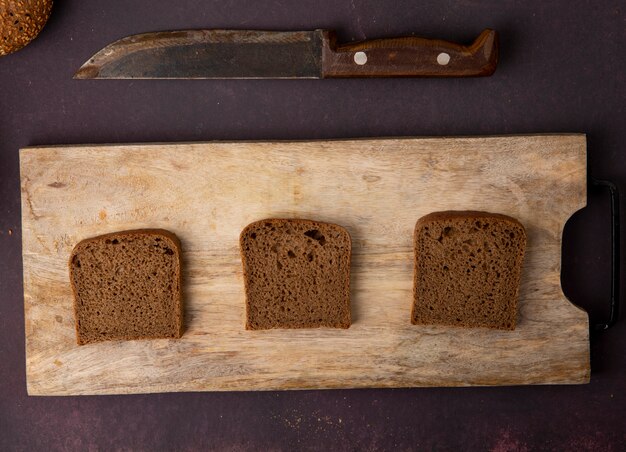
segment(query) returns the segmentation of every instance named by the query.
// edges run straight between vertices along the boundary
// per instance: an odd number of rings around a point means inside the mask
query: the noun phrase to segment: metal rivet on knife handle
[[[438,64],[446,66],[450,61],[450,55],[444,52],[442,52],[437,56],[437,60]]]
[[[354,62],[358,65],[363,65],[367,63],[367,56],[365,52],[359,51],[354,54]]]

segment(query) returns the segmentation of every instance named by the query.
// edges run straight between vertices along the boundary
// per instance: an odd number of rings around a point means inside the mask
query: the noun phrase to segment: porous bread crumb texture
[[[49,17],[53,4],[52,0],[0,0],[0,57],[16,51],[27,45],[41,32]]]
[[[448,211],[432,213],[418,220],[415,230],[414,241],[415,262],[414,281],[414,298],[412,317],[412,324],[437,324],[466,327],[485,327],[495,329],[512,330],[516,328],[517,310],[521,272],[526,246],[526,233],[522,224],[515,219],[504,215],[471,211]]]
[[[246,328],[253,330],[277,328],[316,328],[320,327],[347,328],[351,325],[350,306],[350,277],[351,239],[349,233],[338,225],[307,220],[291,219],[267,219],[250,224],[242,231],[240,239],[246,294]]]
[[[77,244],[69,258],[70,279],[74,294],[74,303],[77,337],[77,342],[81,344],[109,340],[122,340],[168,338],[180,338],[183,331],[183,321],[181,287],[181,251],[180,242],[174,234],[164,230],[144,230],[118,232],[84,240]]]

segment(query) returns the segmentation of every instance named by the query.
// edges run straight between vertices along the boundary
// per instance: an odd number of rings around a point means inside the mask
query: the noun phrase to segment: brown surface
[[[488,212],[449,211],[431,213],[419,219],[416,225],[414,235],[415,262],[414,279],[414,300],[411,317],[413,324],[436,324],[466,327],[483,327],[510,330],[515,329],[522,266],[526,245],[526,233],[523,225],[513,218]]]
[[[462,2],[455,0],[382,2],[378,0],[275,3],[243,0],[225,2],[153,0],[106,2],[95,0],[59,0],[41,35],[24,49],[0,60],[0,293],[0,447],[4,450],[75,450],[127,448],[137,450],[360,450],[626,450],[626,413],[626,323],[622,317],[613,329],[591,336],[592,377],[590,385],[471,388],[443,388],[157,394],[128,396],[28,397],[26,391],[19,166],[19,148],[45,144],[266,139],[323,139],[371,136],[423,136],[557,132],[587,132],[589,176],[614,180],[624,192],[626,177],[626,62],[623,56],[626,43],[624,0],[597,2],[575,0],[504,2],[497,0]],[[322,28],[339,30],[341,42],[411,34],[468,43],[486,26],[500,31],[501,54],[498,69],[492,77],[471,79],[162,82],[74,81],[71,74],[93,53],[111,41],[137,32],[191,28],[253,28],[299,30]],[[589,185],[587,207],[573,215],[564,228],[561,278],[566,296],[589,312],[592,324],[606,319],[610,254],[607,192]]]
[[[70,281],[74,297],[75,324],[78,344],[82,345],[99,341],[168,338],[179,338],[183,331],[183,324],[181,251],[179,239],[167,230],[140,230],[116,232],[83,240],[74,247],[69,259]]]
[[[347,230],[337,225],[308,220],[290,219],[265,219],[249,225],[241,232],[240,242],[246,297],[246,328],[252,330],[276,328],[316,328],[320,327],[345,328],[350,327],[350,270],[351,240]]]
[[[586,143],[583,134],[464,138],[423,138],[274,142],[236,142],[46,147],[21,149],[24,285],[28,391],[32,395],[275,389],[586,383],[589,379],[588,315],[564,298],[559,280],[561,233],[565,221],[586,202]],[[475,210],[491,209],[520,219],[528,227],[530,246],[522,280],[519,327],[513,332],[476,329],[417,327],[410,323],[414,263],[413,236],[416,219],[433,211],[454,209],[460,206]],[[184,245],[186,334],[177,341],[135,341],[78,348],[72,340],[72,309],[66,266],[73,244],[98,232],[124,230],[134,227],[161,227],[175,232]],[[352,237],[351,294],[352,326],[348,329],[323,329],[246,331],[244,282],[240,249],[240,233],[250,223],[263,218],[313,218],[343,226]]]

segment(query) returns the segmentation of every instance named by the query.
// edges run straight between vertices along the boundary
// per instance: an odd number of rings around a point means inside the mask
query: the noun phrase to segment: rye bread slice
[[[505,215],[473,211],[446,211],[432,213],[419,219],[416,224],[414,238],[415,265],[414,270],[414,300],[411,317],[412,324],[436,324],[467,327],[485,327],[494,329],[515,330],[521,273],[526,245],[526,231],[518,220]]]
[[[347,328],[351,325],[350,306],[350,277],[351,239],[349,233],[343,228],[334,224],[298,219],[266,219],[248,225],[241,233],[240,240],[246,296],[246,329],[253,330],[280,328],[316,328],[320,327]]]
[[[123,340],[169,338],[181,338],[183,331],[183,311],[181,291],[181,245],[174,233],[158,229],[141,229],[112,233],[84,240],[78,243],[72,251],[69,262],[70,280],[74,295],[74,305],[77,339],[78,344],[110,340]]]

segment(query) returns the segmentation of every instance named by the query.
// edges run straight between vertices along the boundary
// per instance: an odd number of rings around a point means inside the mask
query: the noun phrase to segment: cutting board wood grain
[[[27,386],[30,395],[108,394],[191,391],[544,384],[572,384],[589,382],[588,315],[565,299],[560,286],[561,237],[565,221],[586,203],[586,142],[583,134],[491,137],[374,139],[306,142],[241,142],[35,147],[20,151],[21,171]],[[527,228],[528,245],[522,277],[517,329],[511,332],[410,324],[413,262],[412,235],[416,219],[430,212],[450,209],[486,210],[516,216]],[[119,230],[149,227],[170,229],[180,237],[184,254],[184,290],[187,330],[181,340],[110,342],[79,346],[76,342],[67,260],[74,245],[84,238]],[[248,223],[267,217],[309,218],[341,224],[351,233],[353,244],[351,287],[353,325],[348,329],[246,331],[244,327],[244,288],[238,242],[239,233]]]

